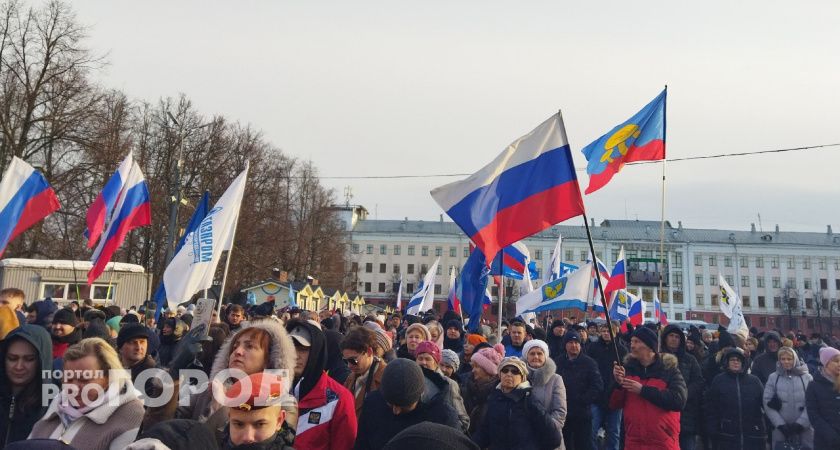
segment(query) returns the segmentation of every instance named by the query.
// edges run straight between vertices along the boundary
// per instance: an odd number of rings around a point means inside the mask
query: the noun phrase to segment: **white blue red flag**
[[[455,270],[454,266],[450,268],[449,292],[447,301],[448,305],[448,309],[460,315],[461,313],[461,304],[460,300],[458,296],[457,282],[455,274]]]
[[[490,274],[495,276],[500,275],[518,280],[522,280],[525,274],[529,274],[530,279],[538,279],[538,270],[535,262],[530,260],[530,253],[526,245],[520,241],[505,247],[492,262]]]
[[[653,306],[654,304],[654,317],[656,322],[661,324],[667,327],[668,323],[667,316],[665,312],[662,308],[661,302],[658,298],[658,294],[654,290]]]
[[[418,315],[421,313],[432,309],[434,300],[434,287],[435,275],[441,258],[437,258],[433,264],[428,270],[424,278],[419,287],[408,302],[406,306],[406,314]]]
[[[603,314],[605,310],[604,303],[601,298],[600,289],[599,285],[606,286],[610,279],[610,274],[605,264],[597,257],[595,259],[595,265],[593,266],[592,287],[592,307],[593,311]],[[588,262],[592,262],[591,251],[588,256]]]
[[[60,204],[53,190],[42,174],[21,159],[13,157],[0,182],[0,257],[4,253],[6,248],[11,241],[21,233],[60,208]]]
[[[562,119],[558,112],[531,132],[513,142],[490,163],[466,179],[435,188],[430,192],[433,198],[484,254],[488,261],[492,261],[500,250],[507,246],[565,220],[583,214],[584,208]]]
[[[635,326],[643,324],[646,310],[646,302],[639,298],[635,296],[628,293],[627,295],[631,300],[629,312],[629,322]]]
[[[562,257],[561,253],[562,249],[562,236],[558,234],[558,239],[555,245],[555,247],[551,254],[551,258],[544,274],[544,283],[560,278],[562,267]]]
[[[128,174],[122,190],[118,196],[118,200],[113,210],[105,228],[92,255],[92,267],[88,273],[88,284],[92,284],[102,273],[113,255],[123,242],[128,233],[133,229],[151,224],[151,215],[149,191],[140,166],[134,161]]]
[[[112,175],[87,211],[86,220],[87,228],[84,233],[88,240],[88,248],[94,248],[103,231],[107,227],[107,222],[112,216],[113,211],[126,184],[130,170],[133,166],[133,156],[131,151],[126,157],[119,166],[116,172]]]
[[[586,310],[588,296],[590,291],[592,263],[583,264],[580,269],[558,279],[545,284],[539,288],[519,298],[516,303],[516,316],[531,312],[536,313],[549,310],[574,309]]]
[[[623,246],[622,246],[615,265],[609,277],[609,281],[604,289],[608,305],[612,298],[612,293],[621,289],[626,289],[627,286],[626,281],[626,269],[625,252]]]

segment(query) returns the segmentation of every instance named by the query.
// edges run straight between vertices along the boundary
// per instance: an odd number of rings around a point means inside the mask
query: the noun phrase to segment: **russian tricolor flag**
[[[635,326],[643,324],[646,308],[645,302],[641,299],[628,293],[628,296],[631,300],[629,311],[629,322]]]
[[[133,164],[133,157],[131,151],[120,165],[115,173],[110,178],[89,208],[86,217],[86,222],[87,228],[84,235],[88,238],[88,248],[93,248],[96,244],[106,226],[106,218],[110,218],[119,198],[119,194],[123,191],[130,170]]]
[[[526,272],[526,266],[530,279],[534,279],[538,278],[538,271],[535,262],[530,260],[530,253],[526,246],[520,241],[506,247],[500,252],[501,258],[497,256],[492,262],[490,275],[500,275],[519,280],[522,280]]]
[[[597,257],[595,259],[596,262],[593,268],[593,306],[592,304],[593,311],[603,314],[605,310],[604,302],[601,300],[599,285],[601,282],[605,287],[605,294],[609,299],[609,296],[606,292],[606,288],[609,284],[610,278],[610,274],[605,264]]]
[[[433,198],[484,254],[491,262],[500,250],[511,244],[545,229],[555,224],[584,213],[584,208],[562,119],[558,112],[531,132],[513,142],[493,161],[466,179],[436,188],[431,191]]]
[[[0,182],[0,257],[4,253],[6,248],[11,241],[21,233],[60,208],[59,202],[54,191],[41,173],[37,171],[30,165],[17,157],[13,157]]]
[[[610,276],[609,281],[604,289],[608,304],[611,301],[613,292],[622,289],[626,289],[626,269],[625,252],[622,245],[618,258]]]
[[[458,286],[455,273],[454,267],[451,267],[450,270],[449,293],[447,301],[448,303],[448,309],[457,313],[461,316],[461,303],[458,294]]]
[[[667,326],[668,322],[666,313],[662,309],[661,302],[658,298],[658,296],[655,292],[653,301],[654,309],[654,315],[656,322],[662,325]]]
[[[132,165],[126,177],[122,190],[118,195],[118,200],[114,208],[107,225],[93,253],[92,260],[93,265],[88,274],[88,284],[92,284],[102,273],[113,255],[122,243],[128,233],[133,229],[151,224],[150,198],[147,185],[140,168],[136,162],[132,162]]]

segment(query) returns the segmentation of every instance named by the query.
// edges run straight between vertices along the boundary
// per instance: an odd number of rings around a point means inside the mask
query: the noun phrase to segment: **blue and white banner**
[[[539,288],[519,298],[516,304],[516,316],[522,315],[526,313],[560,309],[568,309],[572,308],[586,310],[587,300],[591,284],[592,263],[588,263],[581,266],[581,268],[567,275],[545,284]]]
[[[235,179],[203,220],[197,230],[187,235],[184,245],[171,261],[163,276],[167,299],[170,308],[175,308],[178,304],[188,300],[197,292],[211,287],[222,251],[231,249],[247,177],[248,167]]]
[[[437,258],[432,266],[428,270],[419,288],[412,296],[406,306],[406,314],[418,315],[432,308],[434,300],[434,286],[435,276],[441,258]]]

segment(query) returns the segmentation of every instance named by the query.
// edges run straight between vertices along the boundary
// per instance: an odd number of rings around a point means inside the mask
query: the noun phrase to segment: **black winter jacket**
[[[704,404],[706,433],[719,450],[765,450],[767,439],[764,415],[762,409],[764,387],[758,378],[749,374],[725,371],[715,377],[706,393]]]
[[[456,430],[460,430],[460,423],[454,409],[443,401],[438,395],[433,402],[427,404],[420,402],[413,411],[398,415],[394,415],[390,406],[386,402],[380,389],[372,392],[365,398],[361,416],[358,423],[358,431],[355,446],[355,450],[374,449],[380,449],[399,432],[413,425],[423,422],[432,422],[449,426]]]
[[[499,389],[494,389],[488,398],[486,415],[471,439],[483,449],[527,450],[542,449],[551,449],[559,446],[562,438],[553,429],[550,416],[531,393],[531,388],[529,382],[525,382],[509,393],[504,393]],[[550,439],[552,442],[542,442],[541,439]]]
[[[687,399],[685,407],[681,412],[680,425],[681,433],[690,434],[699,434],[702,430],[700,423],[702,412],[702,397],[705,386],[705,382],[702,375],[702,371],[699,363],[694,356],[688,353],[685,345],[686,339],[682,331],[676,325],[669,325],[662,331],[662,346],[663,352],[667,352],[666,340],[666,336],[673,332],[677,332],[680,337],[680,345],[678,350],[674,354],[678,360],[678,367],[687,387]]]
[[[604,386],[602,378],[595,360],[584,354],[582,349],[582,353],[576,358],[570,361],[567,354],[555,359],[558,374],[562,376],[566,389],[568,410],[567,419],[586,418],[591,416],[591,410],[590,406],[600,400],[604,391]]]
[[[829,449],[840,449],[840,393],[834,390],[833,382],[825,377],[819,369],[813,376],[814,380],[808,385],[806,393],[806,406],[809,419],[814,429],[814,450]]]
[[[590,345],[587,355],[596,361],[599,372],[602,378],[603,386],[606,387],[613,383],[613,367],[615,362],[617,362],[612,344],[600,339],[598,341]],[[602,408],[607,408],[609,401],[609,393],[606,388],[595,403]],[[622,341],[618,341],[618,351],[622,362],[629,351]]]

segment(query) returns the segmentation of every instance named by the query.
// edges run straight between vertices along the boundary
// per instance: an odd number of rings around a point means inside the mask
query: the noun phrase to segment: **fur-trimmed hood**
[[[269,318],[261,320],[252,321],[240,328],[234,333],[223,343],[215,357],[212,367],[210,375],[211,380],[221,371],[228,368],[229,364],[229,357],[235,340],[243,330],[250,328],[258,328],[267,332],[270,338],[270,349],[268,361],[266,369],[281,369],[294,370],[296,359],[296,354],[293,342],[283,327],[277,320]]]
[[[678,359],[675,355],[666,353],[657,353],[657,361],[661,362],[661,363],[665,369],[673,369],[678,368]],[[625,366],[630,365],[636,365],[641,366],[641,363],[637,359],[633,357],[631,353],[628,353],[625,357],[623,361]],[[658,362],[654,362],[655,365]]]

